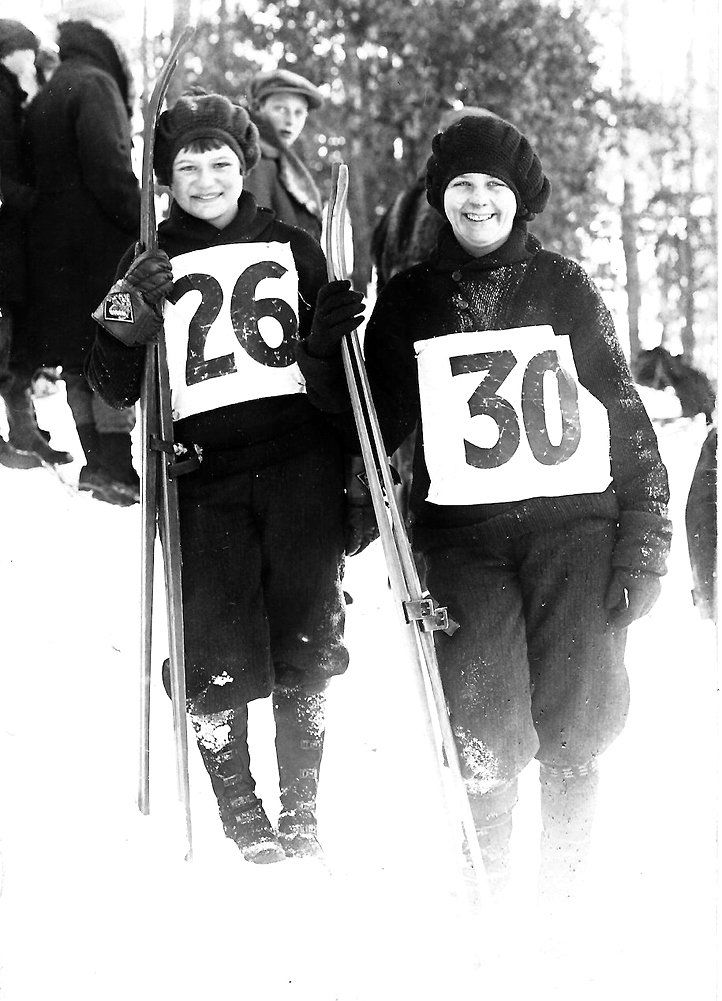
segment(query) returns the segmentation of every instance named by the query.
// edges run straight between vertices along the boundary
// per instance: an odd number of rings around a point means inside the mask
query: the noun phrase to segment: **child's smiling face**
[[[237,203],[243,189],[243,177],[239,158],[228,146],[224,145],[219,148],[198,152],[188,148],[181,149],[174,159],[172,170],[171,191],[179,206],[191,215],[209,222],[221,230],[236,217],[238,209]]]
[[[451,180],[445,190],[443,198],[444,210],[459,243],[471,256],[480,257],[491,252],[505,243],[511,231],[518,207],[516,196],[510,187],[501,179],[484,173],[471,172],[458,175]]]

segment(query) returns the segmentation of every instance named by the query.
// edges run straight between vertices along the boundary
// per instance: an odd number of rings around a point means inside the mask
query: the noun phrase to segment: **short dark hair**
[[[227,146],[231,148],[228,143],[223,141],[221,138],[212,136],[201,136],[192,139],[185,145],[179,149],[177,155],[184,150],[195,153],[204,153],[213,150],[217,150]]]

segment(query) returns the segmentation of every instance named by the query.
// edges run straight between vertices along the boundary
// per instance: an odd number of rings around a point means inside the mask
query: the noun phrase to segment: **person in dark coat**
[[[257,74],[251,82],[251,116],[259,131],[262,158],[247,178],[247,190],[251,192],[259,205],[273,209],[278,219],[288,224],[302,228],[317,240],[321,238],[322,220],[321,197],[316,184],[295,145],[301,136],[309,112],[322,107],[323,97],[317,87],[300,75],[286,70],[277,70]]]
[[[24,336],[24,321],[27,302],[26,271],[26,225],[36,195],[28,182],[21,155],[21,131],[23,110],[27,100],[37,91],[35,61],[40,44],[34,33],[19,21],[2,18],[0,22],[0,170],[3,180],[3,204],[0,217],[0,394],[5,405],[9,428],[9,441],[0,437],[0,464],[13,468],[34,468],[44,461],[58,464],[73,460],[68,453],[54,450],[38,430],[34,407],[23,378],[12,363],[13,342],[21,341]]]
[[[693,586],[692,597],[702,619],[717,622],[717,579],[718,575],[717,514],[717,427],[713,426],[709,431],[700,452],[685,506],[685,523]]]
[[[549,930],[566,928],[582,889],[598,790],[598,759],[621,732],[628,716],[629,684],[623,659],[628,625],[651,610],[659,594],[671,540],[668,481],[655,436],[618,342],[610,313],[588,275],[574,260],[544,250],[526,226],[546,205],[552,187],[530,142],[510,123],[488,116],[464,117],[434,138],[426,173],[427,199],[447,220],[428,259],[390,279],[378,297],[364,337],[366,364],[386,446],[390,452],[418,425],[411,503],[414,547],[425,556],[428,590],[461,627],[453,635],[435,634],[440,669],[482,851],[493,890],[501,892],[509,878],[510,838],[519,774],[535,756],[540,763],[542,831],[538,899]]]
[[[132,405],[139,398],[147,341],[164,322],[176,444],[201,458],[197,468],[178,477],[187,698],[200,752],[210,776],[225,831],[250,862],[278,862],[286,855],[319,856],[315,803],[323,747],[325,690],[331,678],[344,672],[349,660],[343,637],[345,612],[342,588],[347,523],[344,490],[344,439],[330,415],[317,407],[312,375],[319,365],[312,348],[326,324],[347,332],[361,323],[362,297],[345,282],[328,283],[322,249],[306,232],[281,222],[244,189],[245,179],[259,157],[258,133],[244,108],[217,94],[182,97],[160,117],[156,133],[155,175],[174,195],[169,216],[158,228],[159,251],[134,258],[132,247],[119,264],[119,279],[96,313],[100,328],[87,364],[88,379],[112,406]],[[276,832],[255,792],[247,744],[247,703],[272,694],[282,810]]]
[[[71,410],[86,458],[78,484],[99,499],[123,505],[139,499],[139,480],[131,458],[131,433],[135,418],[133,408],[115,412],[88,388],[83,376],[83,364],[96,332],[91,313],[113,280],[118,259],[139,232],[140,188],[131,166],[131,77],[123,52],[107,32],[86,20],[68,20],[59,25],[58,37],[60,64],[28,109],[25,130],[26,147],[38,198],[31,220],[29,237],[31,362],[34,367],[62,365]]]

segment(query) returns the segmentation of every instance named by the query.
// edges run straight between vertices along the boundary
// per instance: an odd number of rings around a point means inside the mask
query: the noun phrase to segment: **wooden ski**
[[[417,683],[426,699],[429,726],[437,743],[437,756],[443,771],[442,784],[452,792],[447,800],[463,832],[480,900],[485,905],[490,904],[490,893],[452,729],[449,718],[435,650],[433,632],[440,629],[453,632],[446,609],[437,606],[432,597],[422,588],[405,526],[397,504],[389,462],[372,396],[358,336],[355,330],[342,341],[343,362],[365,467],[394,600],[408,649],[417,673]],[[332,172],[332,193],[327,211],[326,232],[326,255],[329,280],[347,279],[344,225],[348,187],[348,165],[335,163]]]
[[[192,833],[189,783],[183,623],[181,591],[181,565],[177,489],[173,473],[174,460],[173,429],[165,339],[162,331],[157,344],[148,345],[140,403],[140,432],[143,445],[141,463],[141,514],[143,529],[141,568],[141,650],[140,745],[138,807],[143,814],[150,813],[150,691],[155,535],[159,529],[163,554],[168,628],[171,691],[178,797],[184,808],[188,849],[186,858],[192,859]],[[171,78],[181,55],[195,34],[189,25],[176,40],[154,86],[144,121],[139,252],[158,247],[154,199],[153,160],[156,124]]]

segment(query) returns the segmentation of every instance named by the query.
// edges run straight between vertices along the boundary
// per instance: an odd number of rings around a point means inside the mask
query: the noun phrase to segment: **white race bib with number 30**
[[[611,483],[609,421],[606,408],[579,383],[568,336],[556,337],[551,326],[543,325],[498,331],[464,332],[416,342],[425,457],[431,483],[427,500],[440,506],[508,502],[539,496],[558,496],[604,491]]]
[[[298,341],[298,277],[290,245],[281,243],[229,244],[172,257],[174,284],[163,309],[174,420],[233,404],[271,397],[305,392],[305,383],[295,359],[295,347]]]

